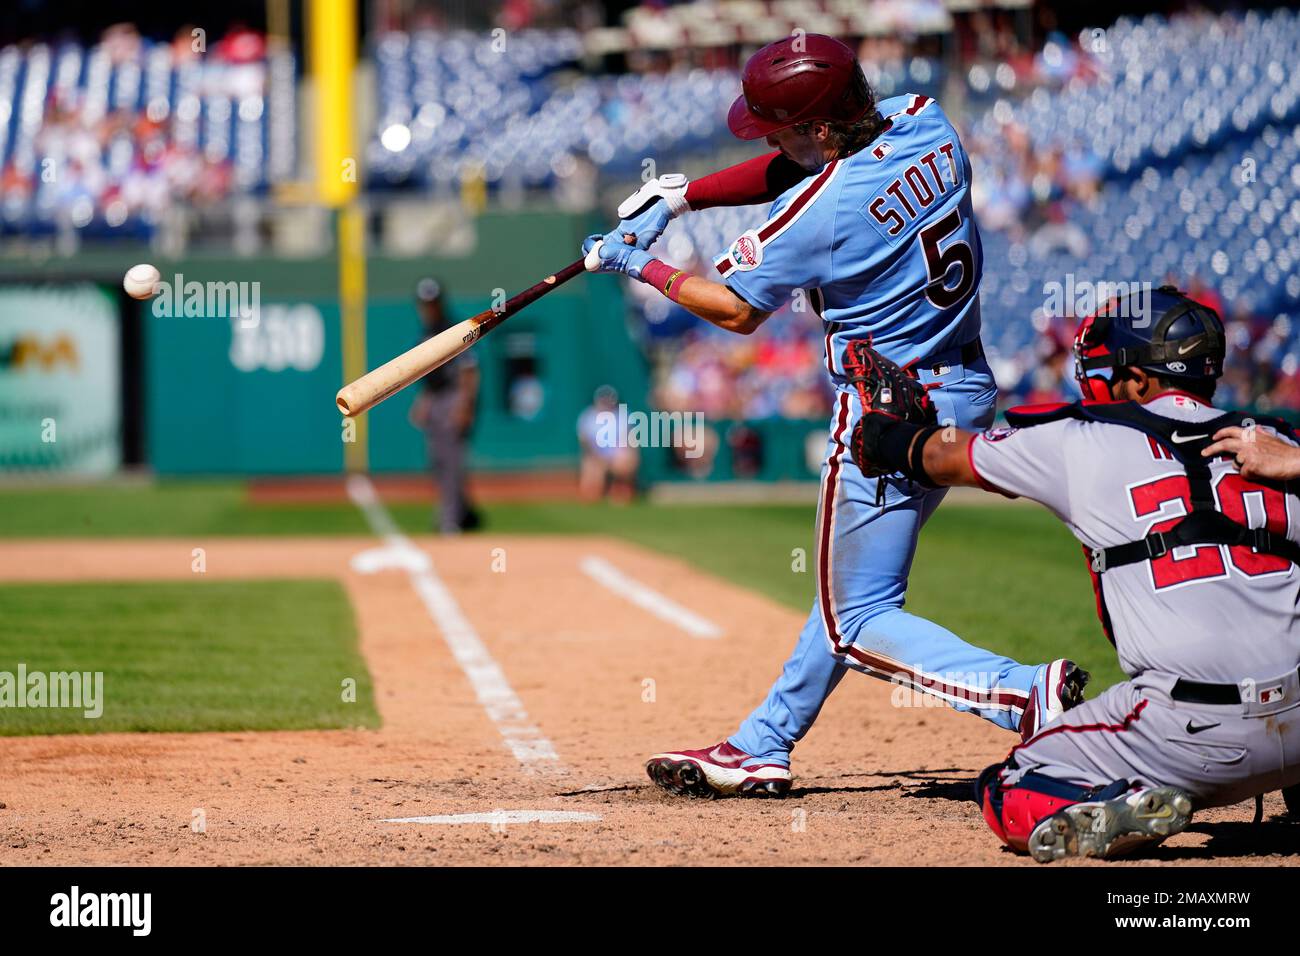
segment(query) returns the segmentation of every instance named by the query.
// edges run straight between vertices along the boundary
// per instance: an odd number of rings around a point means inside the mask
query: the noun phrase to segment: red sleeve
[[[735,165],[692,181],[687,187],[686,198],[692,211],[717,206],[741,206],[773,201],[778,196],[812,174],[777,151]]]

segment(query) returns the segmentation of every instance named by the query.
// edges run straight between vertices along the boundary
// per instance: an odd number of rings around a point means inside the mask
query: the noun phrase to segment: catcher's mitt
[[[916,425],[934,425],[937,421],[937,413],[924,385],[897,364],[881,355],[866,340],[850,342],[845,362],[848,379],[857,388],[863,411],[853,430],[850,447],[853,460],[866,477],[877,477],[894,472],[894,468],[876,464],[878,445],[882,431],[892,423],[901,421]]]

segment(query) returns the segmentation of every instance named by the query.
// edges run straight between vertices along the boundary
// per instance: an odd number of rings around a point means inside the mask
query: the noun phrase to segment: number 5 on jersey
[[[951,240],[945,247],[943,241],[961,229],[962,221],[959,210],[954,209],[936,223],[920,231],[918,239],[922,248],[927,266],[926,296],[931,303],[941,310],[960,304],[973,290],[975,283],[975,266],[973,253],[968,243],[960,239]]]

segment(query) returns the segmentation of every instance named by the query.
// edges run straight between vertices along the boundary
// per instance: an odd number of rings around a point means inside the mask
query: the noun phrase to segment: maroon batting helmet
[[[851,48],[837,39],[822,34],[807,34],[788,37],[763,47],[748,60],[742,75],[743,95],[735,101],[729,111],[728,124],[733,134],[742,139],[756,139],[797,124],[815,120],[853,122],[862,118],[872,104],[873,99],[855,54]]]

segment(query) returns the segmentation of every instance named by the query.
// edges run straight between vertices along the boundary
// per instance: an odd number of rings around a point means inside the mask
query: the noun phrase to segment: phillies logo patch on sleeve
[[[999,426],[985,431],[982,436],[986,441],[995,442],[1003,440],[1019,430],[1015,427],[1011,426]]]
[[[745,233],[735,240],[729,250],[729,256],[734,264],[737,271],[751,271],[759,266],[762,261],[762,244],[756,232],[752,230]]]

